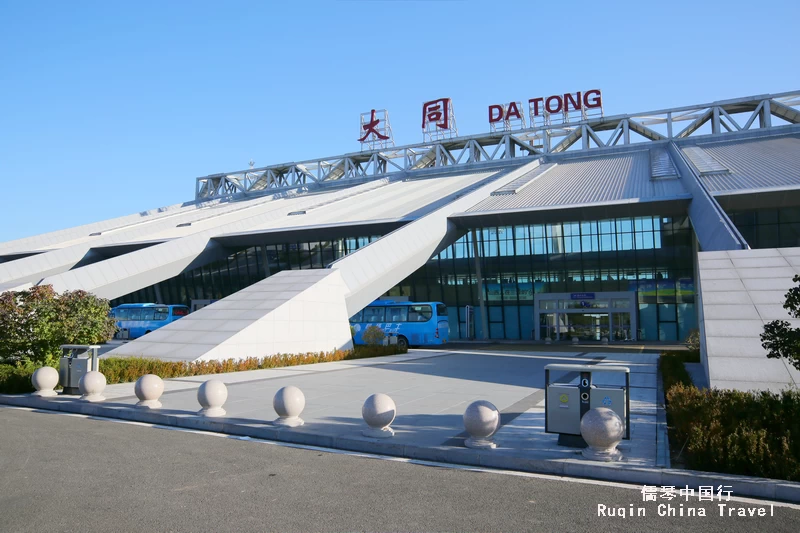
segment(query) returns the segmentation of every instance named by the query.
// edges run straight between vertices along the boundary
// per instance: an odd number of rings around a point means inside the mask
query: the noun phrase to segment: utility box
[[[79,387],[80,379],[86,374],[91,371],[99,371],[98,345],[61,345],[62,355],[59,362],[59,383],[63,388],[62,394],[69,395],[75,395],[80,394]]]
[[[560,434],[559,443],[567,445],[586,445],[580,443],[580,422],[583,415],[591,409],[599,407],[606,407],[617,413],[622,420],[625,428],[625,439],[630,439],[630,407],[629,402],[630,368],[620,366],[551,364],[545,366],[545,432]],[[593,383],[593,373],[608,372],[625,373],[625,385],[621,387],[607,386],[596,387]],[[551,372],[561,372],[560,382],[550,383]],[[572,436],[572,440],[561,437]]]

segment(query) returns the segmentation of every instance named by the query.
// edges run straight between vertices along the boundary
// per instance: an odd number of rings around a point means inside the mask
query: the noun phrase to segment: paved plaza
[[[161,423],[191,426],[198,409],[197,390],[206,379],[219,379],[228,386],[228,398],[224,406],[228,416],[212,419],[214,426],[201,426],[224,432],[348,449],[459,462],[475,452],[464,447],[463,412],[471,402],[481,399],[491,401],[501,411],[501,427],[494,438],[499,448],[482,454],[489,465],[563,473],[562,461],[584,463],[579,449],[557,446],[557,435],[544,433],[544,368],[548,363],[607,365],[625,365],[631,369],[631,439],[620,444],[625,459],[616,466],[667,467],[668,455],[663,433],[658,431],[657,402],[657,354],[628,352],[487,350],[478,348],[449,350],[410,350],[408,354],[385,357],[165,380],[165,392],[161,399],[164,408],[157,411]],[[360,414],[365,398],[378,391],[389,395],[397,405],[397,418],[392,425],[396,433],[392,439],[380,440],[361,436],[361,430],[367,427]],[[271,404],[276,391],[289,384],[300,388],[305,396],[304,427],[279,429],[271,423],[277,416]],[[133,383],[110,385],[106,389],[103,415],[129,418],[137,400]],[[624,385],[623,375],[595,373],[595,384]],[[78,403],[77,397],[59,397],[48,401],[50,406],[71,410],[64,403]],[[551,379],[562,381],[555,372]]]

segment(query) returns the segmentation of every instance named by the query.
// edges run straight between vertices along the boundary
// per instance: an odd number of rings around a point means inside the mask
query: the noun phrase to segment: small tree
[[[789,322],[784,320],[776,320],[764,325],[764,332],[760,336],[763,347],[768,351],[767,358],[785,358],[796,368],[800,371],[800,328],[793,328]],[[786,299],[783,307],[788,310],[788,314],[793,318],[800,319],[800,275],[795,275],[792,281],[799,284],[791,288],[785,295]]]
[[[700,351],[700,340],[699,329],[692,329],[689,334],[685,340],[685,344],[689,350],[694,351]]]
[[[380,327],[372,325],[372,326],[367,327],[362,335],[362,339],[366,344],[371,345],[382,345],[385,335],[384,331]]]
[[[63,344],[95,344],[105,342],[112,337],[116,329],[114,320],[109,317],[109,305],[107,301],[84,291],[71,291],[58,295],[49,284],[17,292],[11,291],[0,294],[0,360],[15,361],[26,363],[49,364],[60,355],[59,346]]]

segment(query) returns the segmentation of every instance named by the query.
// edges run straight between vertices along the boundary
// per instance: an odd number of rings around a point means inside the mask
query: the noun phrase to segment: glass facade
[[[290,243],[250,247],[237,252],[222,260],[186,272],[167,280],[116,299],[111,302],[112,306],[128,303],[158,302],[157,293],[161,294],[161,303],[190,305],[191,300],[218,300],[243,289],[267,277],[267,263],[270,276],[282,270],[294,270],[324,267],[347,254],[381,237],[374,235],[336,239],[331,241]]]
[[[643,217],[482,228],[476,234],[481,263],[489,339],[534,339],[534,294],[551,293],[636,291],[638,307],[638,340],[682,341],[697,324],[694,293],[692,231],[687,217]],[[447,304],[450,315],[451,338],[480,337],[482,332],[472,238],[469,232],[388,293],[408,296],[415,301],[441,301]],[[466,331],[465,305],[474,306],[476,315],[470,332]]]
[[[476,245],[479,251],[489,339],[532,339],[534,334],[534,295],[541,293],[604,292],[632,291],[636,293],[638,320],[637,338],[643,340],[682,341],[696,325],[693,271],[692,231],[687,217],[646,216],[575,222],[489,227],[476,230],[477,242],[473,243],[473,232],[468,232],[387,293],[388,296],[407,296],[413,301],[440,301],[448,305],[451,339],[482,336],[474,253]],[[320,268],[380,237],[368,236],[318,242],[257,246],[239,251],[226,259],[190,271],[158,284],[162,303],[189,304],[192,299],[220,299],[266,277],[265,258],[271,274],[287,269]],[[112,304],[156,301],[155,287],[150,287],[115,300]],[[466,305],[473,306],[476,314],[472,331],[466,332]]]
[[[796,207],[765,209],[743,211],[731,211],[727,213],[741,234],[752,248],[766,248],[795,247],[800,246],[800,208]]]

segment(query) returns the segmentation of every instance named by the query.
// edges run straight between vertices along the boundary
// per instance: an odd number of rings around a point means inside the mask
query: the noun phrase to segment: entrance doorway
[[[575,336],[581,341],[600,341],[605,338],[612,342],[622,342],[635,340],[636,323],[636,292],[608,292],[606,293],[570,293],[536,294],[534,310],[536,328],[534,334],[535,340],[543,340],[548,337],[554,341],[571,341]]]

